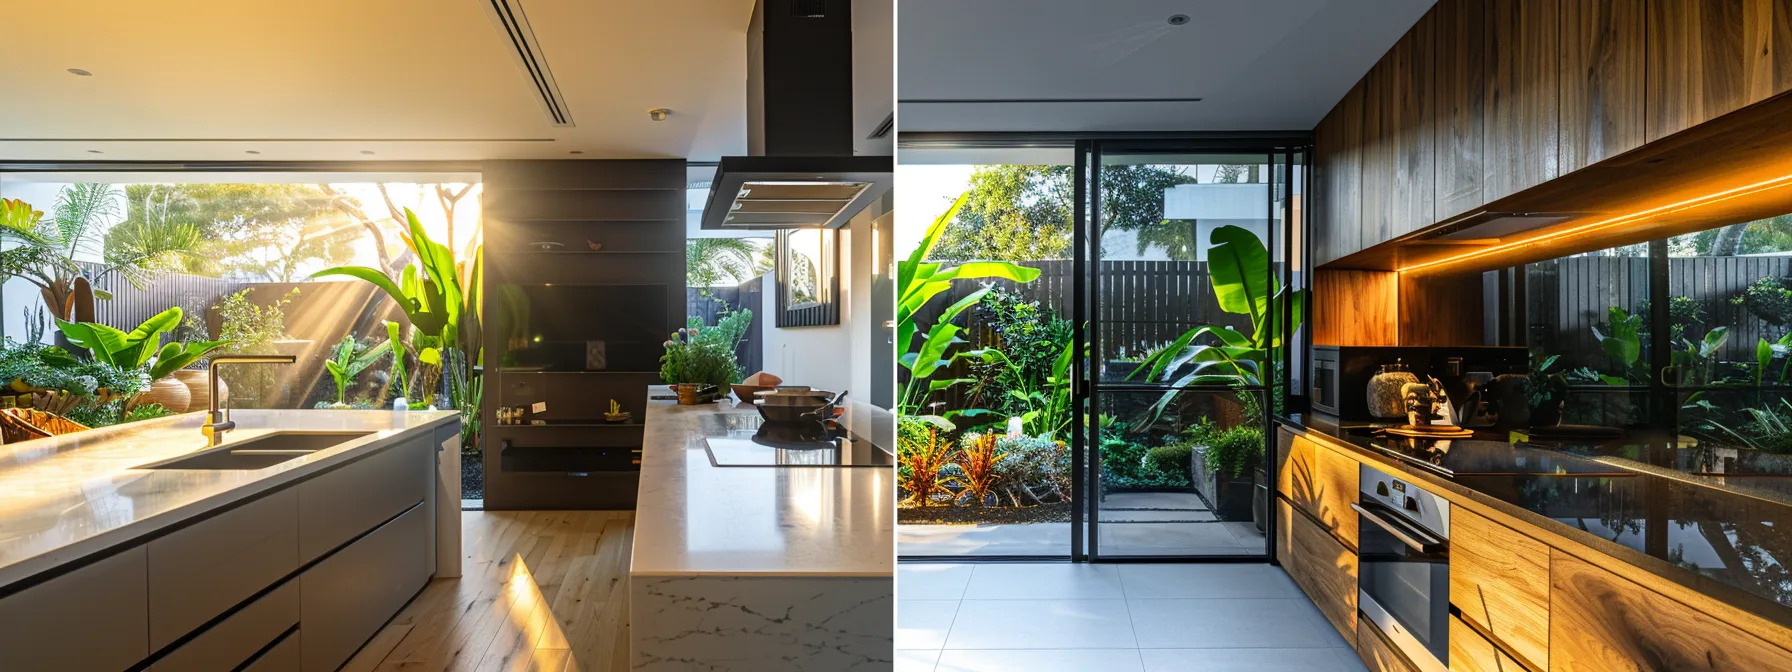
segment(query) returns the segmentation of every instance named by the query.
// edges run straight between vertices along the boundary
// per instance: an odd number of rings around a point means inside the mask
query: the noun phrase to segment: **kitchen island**
[[[448,412],[238,410],[220,448],[211,448],[200,431],[203,413],[195,413],[0,446],[0,623],[0,669],[232,669],[241,664],[266,665],[268,669],[328,670],[341,665],[435,574],[436,459],[440,447],[458,445],[458,414]]]
[[[893,468],[889,466],[719,466],[707,444],[722,428],[751,425],[757,416],[751,405],[726,403],[687,406],[656,399],[648,402],[630,577],[631,666],[637,670],[890,670],[893,645]],[[842,423],[856,435],[887,450],[894,434],[891,412],[852,402]]]

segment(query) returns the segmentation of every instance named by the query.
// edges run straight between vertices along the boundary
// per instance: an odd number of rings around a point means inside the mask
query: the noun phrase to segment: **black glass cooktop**
[[[755,414],[736,413],[701,417],[700,424],[711,463],[719,467],[856,468],[865,467],[888,467],[894,463],[892,455],[871,441],[852,433],[836,422],[805,421],[801,422],[769,422]]]

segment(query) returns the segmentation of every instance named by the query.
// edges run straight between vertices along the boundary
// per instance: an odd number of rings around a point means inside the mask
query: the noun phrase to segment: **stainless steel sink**
[[[143,469],[210,470],[250,470],[261,469],[304,456],[373,433],[364,431],[344,432],[316,432],[292,431],[273,433],[223,445],[219,447],[138,467]]]

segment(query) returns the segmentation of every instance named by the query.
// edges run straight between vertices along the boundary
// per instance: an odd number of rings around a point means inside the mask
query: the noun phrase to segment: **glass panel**
[[[1263,470],[1265,445],[1261,392],[1140,390],[1100,393],[1101,423],[1099,450],[1099,553],[1103,556],[1192,556],[1261,555],[1266,553],[1264,530],[1269,510]]]
[[[915,376],[914,357],[906,357],[898,372],[900,395],[898,547],[899,555],[1068,556],[1071,552],[1071,442],[1070,371],[1058,367],[1071,345],[1073,296],[1072,227],[1074,190],[1070,149],[933,153],[904,150],[898,170],[896,257],[904,260],[922,243],[921,236],[963,193],[972,195],[931,244],[927,259],[949,266],[972,260],[1007,262],[1025,282],[993,277],[955,280],[912,315],[917,335],[907,354],[917,353],[930,330],[956,328],[962,343],[951,346],[941,358],[950,362],[925,376]],[[986,287],[989,291],[941,327],[942,311]],[[945,428],[916,419],[920,415],[938,416],[951,424]],[[993,454],[1002,456],[993,469],[984,469]]]
[[[1541,261],[1524,266],[1526,333],[1531,352],[1533,380],[1538,382],[1533,402],[1531,425],[1548,427],[1557,424],[1609,426],[1636,426],[1646,422],[1650,374],[1649,301],[1649,262],[1646,243]]]
[[[1764,466],[1779,460],[1761,453],[1792,453],[1792,434],[1786,430],[1792,420],[1792,403],[1786,394],[1792,380],[1792,252],[1792,215],[1784,215],[1670,238],[1668,242],[1669,309],[1672,343],[1671,367],[1664,380],[1680,388],[1678,430],[1718,450],[1712,463],[1701,468],[1725,472],[1761,473]]]

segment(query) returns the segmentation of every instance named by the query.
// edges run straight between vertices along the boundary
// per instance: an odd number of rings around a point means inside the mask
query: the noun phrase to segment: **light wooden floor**
[[[592,511],[502,512],[465,512],[463,516],[463,577],[435,580],[342,669],[359,671],[514,670],[620,672],[628,669],[627,572],[633,533],[633,513]]]

